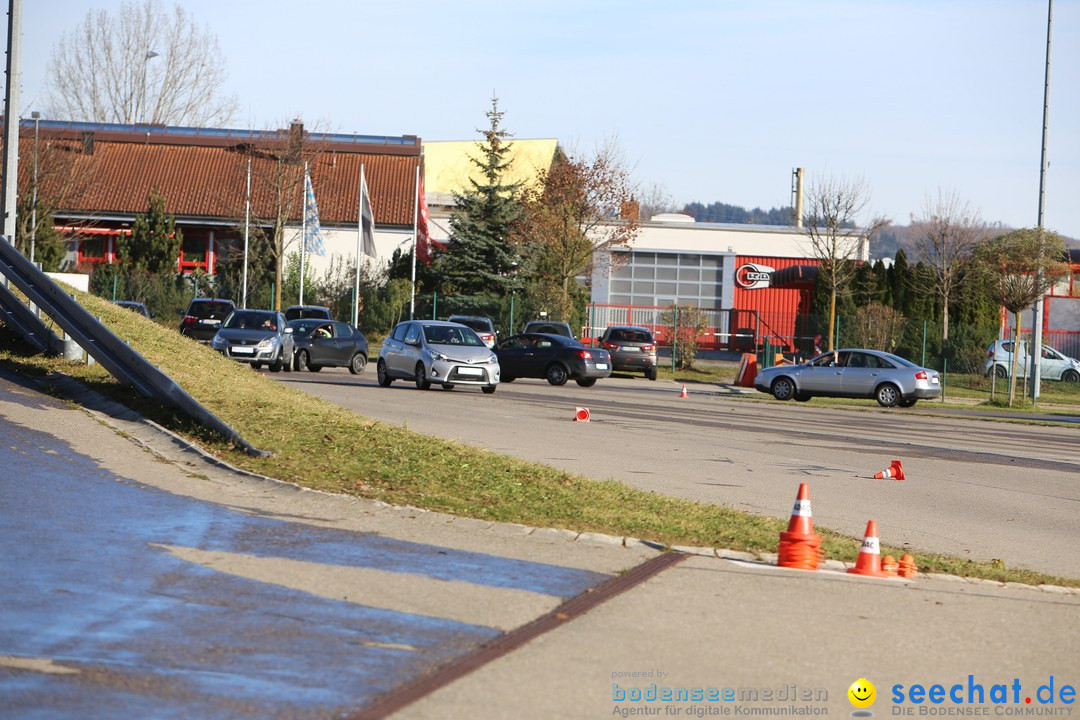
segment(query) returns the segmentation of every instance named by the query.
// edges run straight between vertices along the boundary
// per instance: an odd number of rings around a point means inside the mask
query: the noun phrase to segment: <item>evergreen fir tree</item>
[[[503,297],[515,288],[518,254],[509,241],[512,228],[521,213],[519,183],[505,183],[504,176],[510,165],[511,135],[500,126],[504,112],[498,111],[497,98],[493,98],[491,110],[485,114],[490,120],[489,128],[481,131],[485,140],[478,144],[482,157],[470,159],[482,173],[482,181],[470,179],[471,189],[463,194],[455,194],[456,208],[450,219],[451,235],[446,252],[440,254],[438,269],[442,275],[441,291],[467,295],[490,294]]]
[[[175,226],[175,218],[165,212],[165,198],[155,186],[148,197],[149,207],[147,214],[137,215],[130,236],[121,235],[118,239],[118,255],[125,264],[128,272],[140,270],[156,275],[177,272],[179,255],[182,244],[182,234]]]

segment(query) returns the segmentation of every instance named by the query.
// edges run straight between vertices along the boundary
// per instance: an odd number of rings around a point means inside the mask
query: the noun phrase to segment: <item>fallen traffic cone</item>
[[[781,567],[809,570],[817,570],[821,554],[820,548],[821,536],[813,532],[812,515],[808,483],[801,483],[789,522],[788,531],[780,533],[777,564]]]
[[[579,422],[590,422],[590,412],[588,408],[582,407],[576,407],[574,421]]]
[[[848,573],[876,577],[885,577],[889,576],[882,569],[880,550],[880,544],[875,520],[869,520],[855,566],[847,570]]]
[[[875,474],[874,479],[881,479],[892,478],[898,480],[906,480],[902,464],[900,460],[893,460],[890,466],[882,471]]]
[[[909,554],[904,554],[899,561],[898,573],[900,577],[909,578],[914,578],[918,574],[916,565],[913,556]]]
[[[682,385],[681,393],[680,394],[680,398],[687,398],[688,396],[687,390],[685,385]]]

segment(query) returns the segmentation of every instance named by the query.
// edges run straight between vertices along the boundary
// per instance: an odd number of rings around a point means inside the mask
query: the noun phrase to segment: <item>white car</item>
[[[459,385],[480,386],[484,393],[494,393],[500,380],[500,368],[497,356],[471,328],[452,322],[415,320],[399,323],[382,344],[377,363],[378,383],[386,388],[396,379],[414,380],[417,389],[426,390],[433,384],[438,384],[448,391]]]
[[[1064,355],[1053,348],[1043,345],[1042,350],[1042,358],[1040,373],[1042,379],[1070,382],[1080,382],[1080,361]],[[997,340],[987,349],[987,359],[984,366],[984,375],[988,376],[992,370],[998,378],[1007,378],[1011,372],[1015,343],[1010,340]],[[1030,366],[1028,341],[1023,341],[1017,354],[1018,378],[1028,377]]]

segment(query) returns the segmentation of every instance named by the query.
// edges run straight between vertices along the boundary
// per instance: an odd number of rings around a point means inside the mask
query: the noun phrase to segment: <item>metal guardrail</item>
[[[199,403],[171,379],[91,315],[66,292],[34,265],[5,238],[0,237],[0,272],[55,322],[91,356],[121,382],[133,386],[141,394],[178,410],[245,450],[250,456],[269,457],[270,452],[254,448],[233,429]],[[16,321],[12,326],[36,347],[40,347],[40,338],[36,341],[28,337]],[[6,294],[22,305],[20,301],[5,288]],[[23,305],[28,315],[33,314]]]
[[[63,340],[56,335],[47,325],[4,284],[0,282],[0,318],[29,344],[41,353],[59,355],[63,350]]]

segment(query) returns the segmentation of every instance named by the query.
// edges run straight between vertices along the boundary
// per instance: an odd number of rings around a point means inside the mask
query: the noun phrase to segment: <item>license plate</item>
[[[201,324],[208,325],[217,326],[221,324],[221,319],[205,319],[199,322],[203,323]]]
[[[479,376],[483,376],[483,371],[481,368],[467,367],[462,367],[458,368],[459,375]]]
[[[254,348],[248,347],[238,346],[240,347],[233,347],[231,351],[233,355],[234,354],[247,354],[249,355],[254,353]]]
[[[939,384],[939,378],[935,376],[931,378],[931,383],[934,384]]]
[[[604,370],[608,369],[608,365],[605,363],[596,363],[595,365],[596,369],[600,370]]]
[[[625,346],[620,349],[625,352],[638,352],[641,350],[637,347],[633,346]]]

